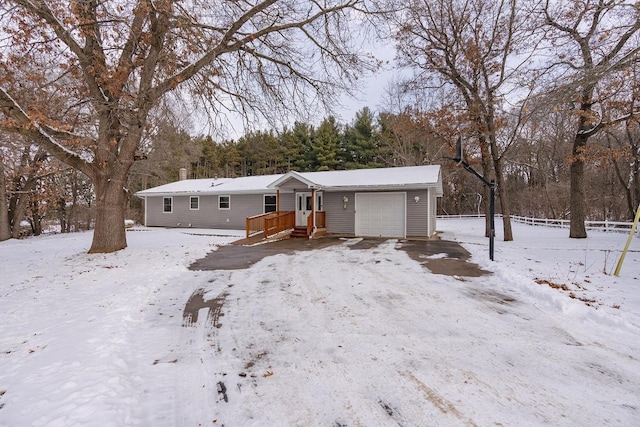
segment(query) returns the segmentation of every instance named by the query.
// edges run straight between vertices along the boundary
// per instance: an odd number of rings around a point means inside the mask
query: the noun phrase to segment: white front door
[[[296,193],[296,226],[305,227],[307,226],[307,220],[308,216],[312,213],[312,196],[311,192],[304,192],[300,193]]]

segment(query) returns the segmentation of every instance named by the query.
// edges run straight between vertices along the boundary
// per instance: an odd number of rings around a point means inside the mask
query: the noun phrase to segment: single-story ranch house
[[[376,237],[431,237],[436,231],[436,201],[443,193],[440,165],[300,173],[293,171],[283,174],[234,178],[186,179],[137,192],[136,196],[145,199],[145,226],[210,228],[217,229],[245,229],[248,237],[262,232],[267,237],[281,231],[293,229],[292,235],[310,237],[324,233]]]

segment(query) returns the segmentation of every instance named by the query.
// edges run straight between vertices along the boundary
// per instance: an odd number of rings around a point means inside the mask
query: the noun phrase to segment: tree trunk
[[[12,203],[13,207],[10,214],[10,222],[12,226],[11,234],[13,238],[19,238],[21,230],[20,225],[21,221],[25,218],[25,212],[27,211],[29,198],[29,194],[35,187],[37,182],[35,178],[29,177],[23,187],[16,186],[21,193],[14,194],[15,198],[14,202]]]
[[[6,184],[4,171],[3,158],[0,157],[0,241],[4,241],[11,238],[11,233],[9,219],[8,207],[7,203]]]
[[[31,214],[31,221],[32,231],[34,236],[40,236],[42,233],[42,218],[39,211],[39,202],[36,200],[30,200]]]
[[[501,162],[501,154],[499,153],[495,128],[495,115],[493,105],[494,101],[492,95],[488,102],[487,114],[485,118],[489,132],[489,139],[491,160],[492,158],[495,177],[495,184],[500,202],[501,210],[503,218],[503,227],[504,241],[513,241],[513,236],[510,218],[510,203],[504,177],[504,174]]]
[[[587,142],[587,138],[578,134],[575,139],[572,152],[573,156],[570,168],[570,238],[587,238],[585,223],[586,215],[586,195],[584,185],[584,162],[581,156],[581,151]]]
[[[498,192],[503,220],[503,225],[504,241],[513,241],[513,236],[510,218],[510,205],[508,193],[505,183],[504,176],[500,162],[500,160],[494,160],[494,166],[496,177],[496,185]]]
[[[482,176],[488,181],[490,181],[492,169],[492,162],[488,143],[485,138],[481,135],[479,141],[481,154]],[[485,237],[490,237],[491,224],[490,211],[490,191],[489,186],[483,185],[484,210],[485,214]]]
[[[125,180],[121,177],[110,176],[106,174],[94,182],[96,195],[96,217],[92,243],[89,253],[111,253],[126,248],[127,245],[124,225],[125,213],[125,197],[124,186]]]
[[[635,215],[635,211],[640,205],[640,145],[636,139],[631,144],[632,171],[631,172],[631,182],[629,186],[632,190],[631,199],[630,219],[633,219]]]

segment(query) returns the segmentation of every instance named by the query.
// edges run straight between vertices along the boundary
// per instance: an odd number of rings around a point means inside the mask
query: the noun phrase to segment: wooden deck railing
[[[295,211],[283,211],[271,216],[265,217],[264,232],[265,238],[273,235],[285,230],[294,228],[295,224]]]
[[[325,211],[317,211],[316,214],[316,227],[319,228],[326,228],[326,215]]]
[[[246,226],[245,224],[246,232],[246,239],[256,234],[260,233],[264,231],[264,221],[265,217],[270,214],[262,214],[246,218]]]
[[[253,216],[246,218],[246,238],[253,236],[263,232],[265,238],[269,237],[287,229],[291,229],[295,227],[295,211],[282,211],[280,212],[272,212]],[[316,211],[316,228],[326,228],[326,215],[324,211]],[[307,235],[311,235],[313,228],[312,214],[307,217]]]
[[[315,227],[318,228],[324,228],[326,227],[325,220],[326,216],[325,211],[316,211],[315,214]],[[307,216],[307,236],[311,236],[313,231],[313,226],[312,215]]]
[[[312,235],[313,227],[313,217],[312,215],[308,215],[307,217],[306,234],[307,236],[311,236]]]
[[[280,212],[272,212],[258,215],[246,218],[246,236],[247,238],[263,232],[265,238],[294,227],[295,223],[295,212],[291,211],[282,211]]]

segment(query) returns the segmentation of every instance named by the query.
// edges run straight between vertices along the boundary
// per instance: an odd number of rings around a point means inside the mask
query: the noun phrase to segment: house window
[[[190,199],[190,210],[199,210],[199,196],[191,196]]]
[[[218,201],[219,199],[219,209],[222,210],[226,210],[230,209],[230,196],[226,195],[227,196],[219,196]]]
[[[264,195],[264,213],[273,212],[277,211],[277,200],[276,195]]]
[[[163,200],[163,212],[166,213],[172,213],[172,197],[164,197]]]

